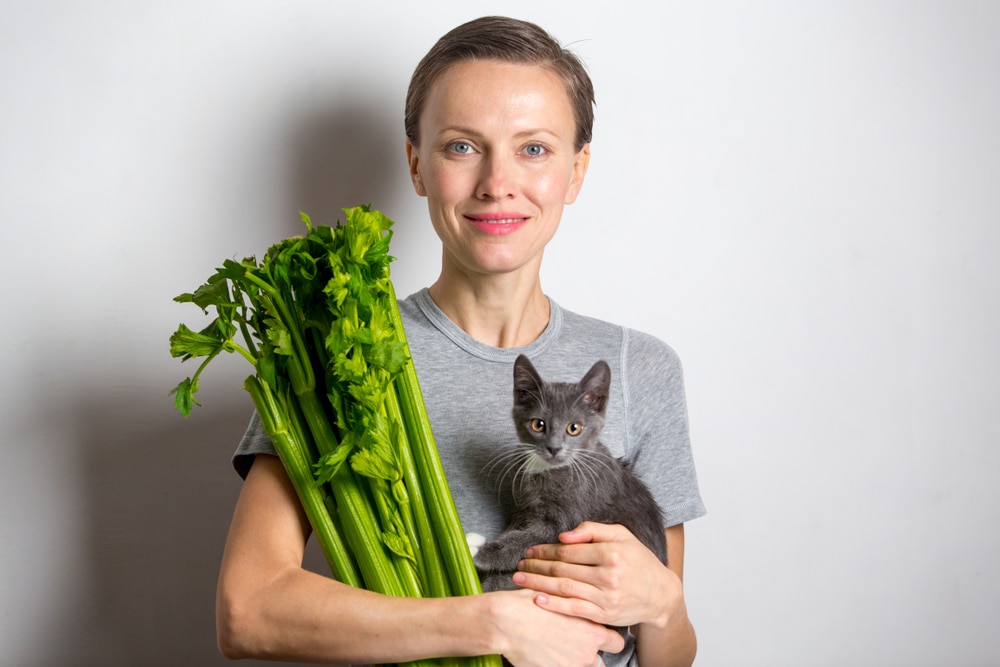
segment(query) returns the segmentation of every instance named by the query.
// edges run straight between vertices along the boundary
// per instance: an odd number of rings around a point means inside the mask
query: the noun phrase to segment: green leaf
[[[174,396],[174,403],[175,407],[184,417],[188,417],[193,409],[193,405],[200,405],[194,400],[193,396],[197,390],[198,382],[190,378],[186,378],[168,393]]]
[[[398,374],[410,359],[407,343],[403,342],[384,342],[371,346],[366,356],[366,360],[372,365],[382,369],[392,375]]]
[[[217,353],[224,345],[226,338],[220,338],[218,327],[213,324],[200,332],[195,332],[182,323],[169,339],[171,356],[188,358],[209,356]]]
[[[352,469],[363,477],[372,478],[393,482],[400,476],[393,462],[383,457],[374,449],[359,449],[350,459]]]
[[[333,408],[337,429],[344,433],[350,430],[347,422],[347,409],[345,405],[343,395],[340,391],[333,383],[329,385],[328,399],[330,404]]]
[[[313,226],[311,218],[305,211],[299,210],[299,215],[302,222],[306,225],[307,229],[311,232],[313,231]]]
[[[343,266],[342,260],[336,255],[331,255],[331,276],[324,287],[324,292],[333,299],[338,309],[342,307],[344,300],[349,296],[349,285],[351,281],[351,276]]]
[[[216,272],[206,283],[201,286],[192,294],[186,294],[176,297],[174,301],[183,302],[192,302],[199,306],[203,311],[207,311],[209,306],[217,306],[231,303],[228,280],[223,276]]]
[[[308,254],[298,253],[291,256],[291,264],[298,276],[307,282],[312,281],[318,274],[316,260]]]
[[[402,475],[398,459],[395,454],[393,442],[390,438],[390,429],[388,420],[378,412],[369,412],[362,423],[363,430],[359,450],[351,460],[352,468],[361,476],[394,482],[398,481]]]
[[[388,531],[383,531],[381,535],[383,544],[393,553],[414,562],[416,560],[410,540],[404,535]]]
[[[323,483],[331,481],[347,459],[354,447],[354,436],[350,432],[333,451],[329,452],[321,457],[314,466],[315,475],[318,483]]]
[[[384,402],[389,380],[388,376],[378,369],[369,369],[360,383],[352,383],[348,390],[350,395],[369,412],[376,412]]]
[[[367,369],[367,365],[358,346],[355,346],[350,352],[337,355],[335,362],[335,370],[339,379],[344,382],[349,383],[354,383],[363,380]]]
[[[294,343],[290,333],[284,325],[278,320],[274,318],[267,318],[265,321],[268,326],[265,331],[267,341],[273,348],[275,354],[287,356],[293,356],[295,353]]]
[[[222,267],[217,271],[217,275],[233,282],[240,282],[244,280],[248,271],[253,270],[257,268],[257,263],[254,257],[245,258],[240,262],[230,259],[225,260]]]
[[[397,338],[397,331],[390,317],[386,312],[389,305],[380,300],[377,308],[374,308],[369,319],[368,328],[370,329],[373,343],[389,341],[395,341]]]

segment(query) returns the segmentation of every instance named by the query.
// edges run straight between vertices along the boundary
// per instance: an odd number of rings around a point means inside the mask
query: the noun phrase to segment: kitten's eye
[[[530,422],[530,427],[533,431],[537,433],[541,433],[545,431],[546,427],[544,420],[537,418],[533,418]]]
[[[567,434],[571,436],[578,436],[582,431],[582,426],[579,422],[574,422],[567,425],[566,430]]]

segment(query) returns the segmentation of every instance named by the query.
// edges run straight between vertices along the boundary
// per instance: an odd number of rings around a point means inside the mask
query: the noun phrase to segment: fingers
[[[535,602],[538,606],[551,612],[573,617],[586,619],[598,623],[606,623],[605,619],[607,615],[599,605],[586,599],[539,593],[535,598]]]
[[[538,606],[560,614],[584,618],[597,623],[620,626],[631,625],[660,615],[659,607],[673,590],[664,577],[667,571],[658,559],[626,529],[620,526],[586,523],[560,536],[561,543],[537,545],[528,549],[514,576],[514,581],[519,587],[537,591],[535,601]]]
[[[514,575],[514,581],[520,586],[538,593],[534,599],[536,605],[554,613],[586,619],[600,624],[613,625],[631,624],[620,622],[626,602],[630,596],[627,590],[614,583],[602,583],[602,575],[591,575],[596,583],[587,583],[578,578],[556,577],[526,572],[519,572]]]
[[[598,598],[600,594],[600,588],[596,585],[585,580],[585,575],[568,576],[573,574],[572,566],[556,564],[558,570],[565,574],[550,574],[534,571],[520,571],[514,574],[513,580],[516,585],[549,596],[555,596],[561,598],[574,598],[584,600],[593,600]],[[552,563],[545,565],[551,567]],[[585,569],[580,570],[586,573]]]
[[[572,530],[562,533],[559,537],[561,544],[576,544],[586,542],[611,542],[626,541],[634,538],[631,532],[623,526],[616,524],[607,524],[595,522],[584,522]]]
[[[625,640],[622,634],[616,631],[607,628],[607,641],[601,646],[600,650],[609,653],[619,653],[625,648]],[[603,661],[599,657],[598,662],[599,665],[603,665]]]
[[[584,543],[572,543],[548,544],[538,545],[528,548],[525,553],[525,560],[536,562],[554,562],[573,563],[581,565],[597,565],[602,562],[601,549],[596,543],[586,542]]]
[[[498,607],[497,623],[500,630],[508,639],[501,645],[501,651],[512,664],[551,667],[555,665],[593,665],[598,651],[620,652],[624,647],[624,639],[618,632],[600,624],[567,615],[550,613],[534,601],[538,596],[530,591],[513,591],[490,594],[505,602]]]
[[[623,526],[590,522],[584,522],[572,530],[559,534],[559,543],[538,545],[528,548],[525,555],[526,559],[557,560],[592,565],[600,564],[602,551],[600,544],[638,542],[630,531]],[[591,548],[585,547],[592,544]]]

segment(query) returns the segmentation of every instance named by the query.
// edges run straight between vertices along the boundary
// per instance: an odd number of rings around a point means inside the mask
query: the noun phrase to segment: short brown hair
[[[576,129],[575,146],[578,151],[591,140],[594,118],[594,92],[592,82],[583,64],[577,56],[563,47],[547,32],[535,24],[521,20],[497,16],[490,16],[473,20],[458,26],[442,36],[418,64],[412,76],[406,97],[404,123],[406,137],[416,146],[419,138],[419,120],[430,88],[442,72],[454,63],[481,60],[493,60],[545,67],[557,75],[565,84],[573,110]]]

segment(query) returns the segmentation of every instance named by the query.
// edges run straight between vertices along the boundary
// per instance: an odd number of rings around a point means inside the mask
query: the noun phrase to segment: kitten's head
[[[537,471],[569,464],[577,452],[591,451],[596,448],[604,424],[610,385],[610,368],[604,360],[598,361],[578,383],[545,382],[525,355],[519,355],[514,366],[514,405],[512,413],[521,442],[534,448],[532,462]]]

